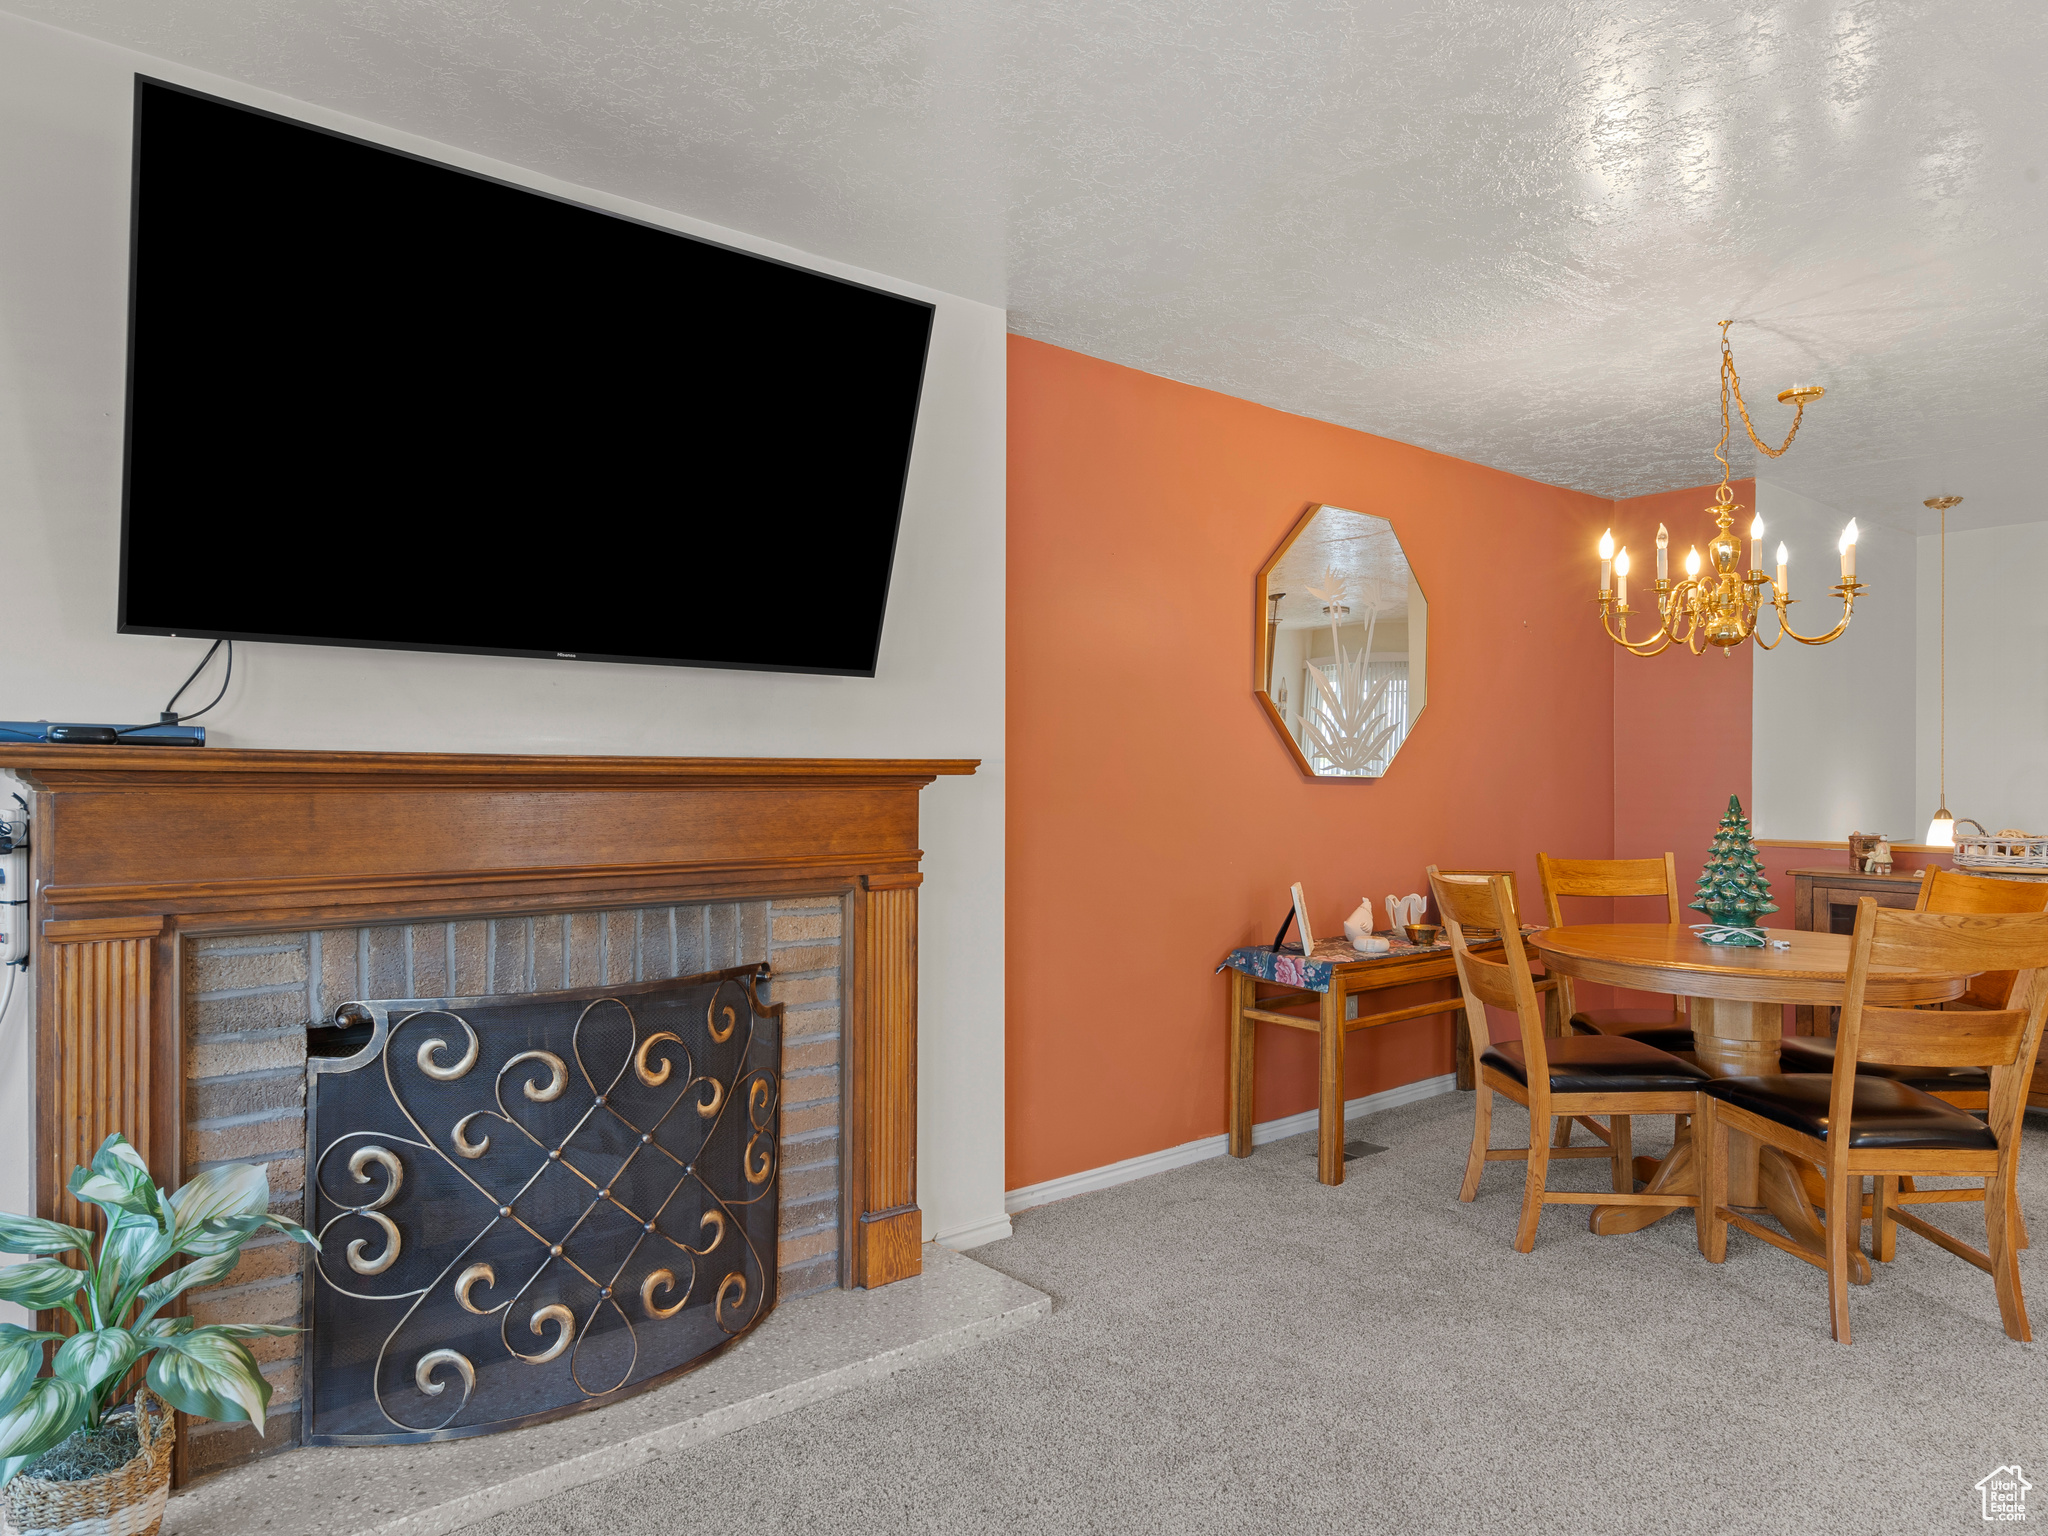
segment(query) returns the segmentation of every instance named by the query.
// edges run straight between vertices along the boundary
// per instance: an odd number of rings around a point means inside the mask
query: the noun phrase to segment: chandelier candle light
[[[1738,574],[1741,544],[1732,527],[1737,512],[1725,453],[1731,429],[1729,402],[1732,396],[1752,443],[1769,458],[1782,457],[1798,432],[1805,404],[1824,395],[1822,386],[1797,385],[1778,394],[1779,401],[1795,406],[1795,417],[1784,443],[1774,449],[1757,437],[1741,395],[1724,320],[1722,328],[1721,397],[1722,430],[1716,454],[1724,473],[1709,511],[1716,514],[1718,530],[1707,546],[1713,569],[1702,579],[1702,558],[1697,545],[1685,557],[1685,579],[1674,585],[1669,578],[1669,532],[1661,523],[1658,530],[1655,590],[1659,622],[1655,633],[1639,642],[1628,639],[1627,577],[1630,567],[1626,546],[1617,550],[1611,528],[1599,540],[1601,571],[1598,599],[1603,627],[1615,642],[1636,655],[1654,655],[1680,644],[1697,656],[1710,644],[1727,654],[1747,639],[1772,650],[1788,636],[1806,645],[1826,644],[1842,635],[1851,620],[1855,596],[1865,588],[1855,578],[1856,523],[1852,518],[1839,541],[1841,579],[1832,590],[1844,602],[1841,620],[1824,634],[1800,634],[1785,621],[1789,604],[1788,552],[1782,541],[1776,551],[1776,580],[1765,574],[1762,550],[1764,524],[1759,514],[1749,526],[1749,570]],[[1763,639],[1758,622],[1766,602],[1777,610],[1778,632],[1774,639]]]

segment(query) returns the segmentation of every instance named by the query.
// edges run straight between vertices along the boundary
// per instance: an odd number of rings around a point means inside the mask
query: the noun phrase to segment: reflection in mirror
[[[1384,775],[1426,704],[1426,601],[1388,520],[1327,505],[1311,506],[1259,577],[1260,620],[1257,641],[1259,695],[1305,770],[1315,776],[1373,778]]]

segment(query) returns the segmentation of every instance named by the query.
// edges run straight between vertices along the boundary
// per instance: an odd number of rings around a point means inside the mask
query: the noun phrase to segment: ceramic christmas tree
[[[1748,818],[1744,815],[1738,797],[1731,795],[1727,812],[1718,825],[1709,858],[1698,880],[1693,909],[1705,912],[1711,921],[1694,927],[1705,943],[1762,948],[1766,942],[1764,930],[1754,922],[1759,915],[1779,910],[1771,898],[1770,885],[1757,855]]]

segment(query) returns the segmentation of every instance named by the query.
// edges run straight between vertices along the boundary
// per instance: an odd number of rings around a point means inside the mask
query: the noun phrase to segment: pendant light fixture
[[[1946,806],[1945,787],[1945,675],[1946,575],[1946,517],[1948,510],[1963,500],[1959,495],[1928,498],[1923,504],[1940,513],[1940,598],[1938,687],[1939,693],[1938,753],[1939,769],[1939,807],[1928,827],[1924,840],[1926,845],[1937,848],[1953,848],[1955,819]]]
[[[1775,581],[1764,571],[1761,516],[1749,524],[1748,573],[1737,572],[1743,546],[1734,528],[1737,511],[1726,452],[1732,426],[1731,399],[1755,448],[1772,459],[1786,454],[1801,425],[1804,407],[1826,393],[1820,385],[1799,385],[1780,392],[1778,400],[1796,411],[1784,442],[1773,448],[1757,435],[1741,393],[1727,332],[1733,320],[1721,325],[1721,434],[1714,454],[1724,470],[1712,505],[1705,509],[1716,516],[1717,532],[1707,545],[1712,570],[1705,570],[1696,545],[1684,561],[1685,579],[1673,585],[1668,573],[1668,529],[1658,528],[1653,634],[1635,642],[1628,638],[1628,621],[1635,611],[1628,603],[1629,557],[1625,546],[1617,550],[1611,529],[1599,540],[1600,580],[1597,597],[1601,622],[1610,639],[1635,655],[1650,656],[1679,645],[1698,655],[1711,645],[1727,654],[1748,639],[1764,650],[1775,649],[1787,636],[1805,645],[1824,645],[1842,636],[1850,621],[1856,596],[1867,589],[1855,578],[1856,524],[1852,518],[1838,544],[1841,580],[1831,591],[1842,600],[1842,617],[1830,630],[1804,635],[1788,626],[1788,550],[1778,545]],[[1778,637],[1766,641],[1759,627],[1764,609],[1776,608]]]

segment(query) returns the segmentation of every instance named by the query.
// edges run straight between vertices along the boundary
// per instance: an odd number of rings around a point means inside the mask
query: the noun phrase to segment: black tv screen
[[[136,85],[129,375],[119,626],[122,632],[859,675],[874,673],[932,320],[931,305],[676,233],[139,76]]]

